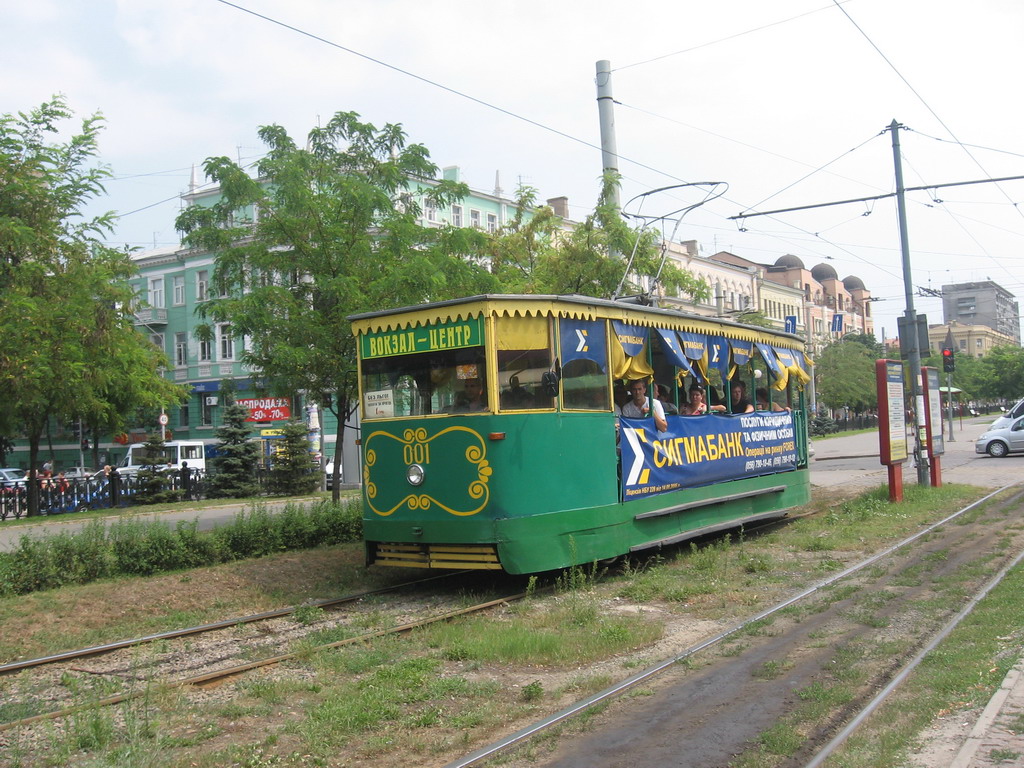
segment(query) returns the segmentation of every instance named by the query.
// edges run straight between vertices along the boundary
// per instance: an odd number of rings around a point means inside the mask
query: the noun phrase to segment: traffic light
[[[955,369],[955,364],[954,351],[951,347],[942,348],[943,368],[943,372],[952,373]]]

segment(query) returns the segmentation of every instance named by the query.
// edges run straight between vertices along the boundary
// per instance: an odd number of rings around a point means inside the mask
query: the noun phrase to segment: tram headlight
[[[414,486],[418,486],[423,483],[425,474],[422,466],[418,464],[412,464],[407,469],[407,481]]]

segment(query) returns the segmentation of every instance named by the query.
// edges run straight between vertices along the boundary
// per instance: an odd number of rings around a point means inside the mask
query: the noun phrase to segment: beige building
[[[994,348],[1001,346],[1020,346],[1013,338],[986,325],[974,324],[968,325],[953,321],[947,324],[930,325],[928,332],[930,352],[937,355],[944,347],[948,334],[951,334],[956,355],[969,355],[976,358],[982,357]]]

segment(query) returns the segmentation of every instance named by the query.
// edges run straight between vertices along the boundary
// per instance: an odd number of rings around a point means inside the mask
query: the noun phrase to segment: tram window
[[[605,321],[562,317],[559,322],[562,400],[563,407],[570,410],[611,410],[610,379],[608,372],[608,354],[607,325]]]
[[[362,361],[363,419],[371,419],[428,415],[469,410],[459,406],[467,391],[467,383],[471,378],[481,385],[483,397],[472,410],[489,410],[486,405],[486,373],[483,346],[439,352],[395,356]]]
[[[500,409],[505,410],[544,409],[553,407],[553,399],[542,392],[541,379],[544,374],[552,369],[552,358],[549,322],[546,317],[498,317],[497,322],[497,341],[498,383],[500,395]]]

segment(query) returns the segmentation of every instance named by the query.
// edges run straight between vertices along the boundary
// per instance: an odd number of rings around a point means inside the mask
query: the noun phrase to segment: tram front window
[[[486,371],[483,347],[437,352],[394,356],[362,361],[363,419],[372,419],[483,411],[489,410],[486,400]]]

